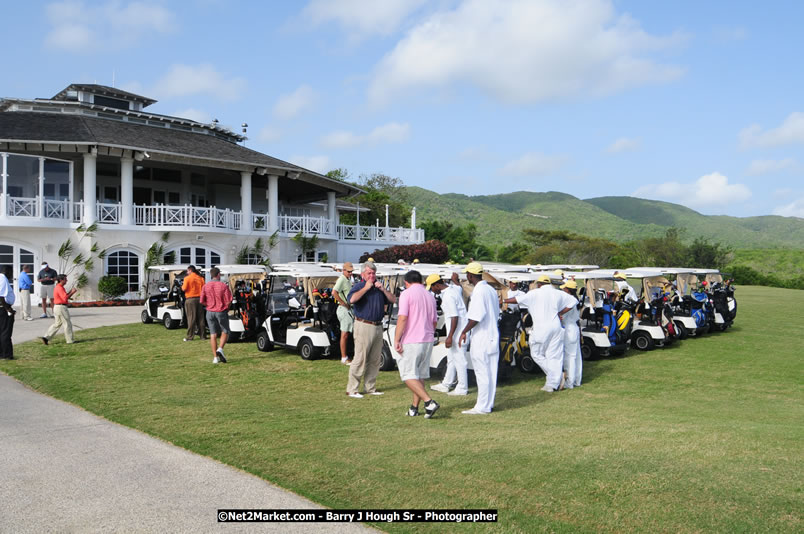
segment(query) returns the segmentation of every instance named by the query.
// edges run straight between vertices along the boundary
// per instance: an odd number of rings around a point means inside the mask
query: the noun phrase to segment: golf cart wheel
[[[537,373],[538,367],[529,354],[524,354],[519,358],[518,362],[518,366],[520,370],[524,373],[530,374]]]
[[[306,337],[305,337],[300,340],[298,347],[298,351],[302,359],[307,360],[312,360],[318,357],[319,353],[319,349],[315,347],[311,339]]]
[[[581,346],[581,352],[582,360],[586,361],[595,359],[596,352],[594,342],[585,338]]]
[[[273,345],[269,338],[268,333],[262,330],[257,337],[256,343],[259,351],[266,352],[273,350]]]
[[[688,329],[679,321],[674,322],[674,323],[677,334],[678,340],[683,340],[687,338],[689,334]]]
[[[632,340],[632,345],[639,350],[644,351],[648,351],[653,349],[655,344],[652,338],[648,333],[640,331],[634,334]]]
[[[152,319],[146,310],[143,310],[141,314],[141,320],[143,324],[150,324],[152,323]]]
[[[392,356],[391,350],[389,345],[387,341],[383,340],[383,343],[380,360],[380,371],[390,371],[394,370],[395,366],[395,362]]]
[[[163,323],[165,327],[165,328],[170,330],[173,329],[178,328],[180,322],[173,319],[172,319],[168,313],[165,313],[163,317]]]

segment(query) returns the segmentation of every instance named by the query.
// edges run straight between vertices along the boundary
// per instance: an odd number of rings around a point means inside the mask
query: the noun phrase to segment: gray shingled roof
[[[143,125],[122,121],[77,115],[35,112],[0,112],[0,142],[56,143],[69,144],[92,144],[184,156],[192,158],[290,170],[300,172],[306,179],[346,194],[361,192],[353,186],[336,181],[314,172],[234,143],[217,138],[213,135],[189,132],[174,129]]]

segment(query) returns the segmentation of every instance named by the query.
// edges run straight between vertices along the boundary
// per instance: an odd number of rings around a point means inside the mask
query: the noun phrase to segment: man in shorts
[[[395,348],[400,357],[397,362],[401,379],[412,393],[413,401],[407,413],[408,416],[418,416],[420,399],[424,401],[425,418],[431,418],[440,406],[427,394],[423,380],[429,377],[429,368],[434,339],[434,333],[437,322],[436,302],[434,296],[423,286],[421,274],[417,271],[411,270],[406,273],[404,281],[406,289],[400,294],[397,324],[395,334]]]
[[[51,312],[50,317],[54,317],[54,290],[56,282],[57,272],[49,267],[47,262],[43,262],[40,270],[37,276],[37,280],[40,284],[40,296],[43,313],[40,318],[48,318],[47,307],[47,301],[50,300],[50,304]]]
[[[348,365],[353,360],[348,356],[347,349],[349,335],[353,332],[354,324],[354,315],[347,297],[352,287],[352,283],[351,279],[353,271],[353,264],[350,262],[344,262],[342,270],[342,274],[335,283],[332,294],[338,305],[337,312],[336,311],[340,326],[340,345],[341,363]]]
[[[212,363],[227,363],[223,350],[230,334],[228,314],[229,308],[232,302],[232,294],[228,285],[220,281],[220,270],[214,266],[210,271],[210,276],[212,280],[204,285],[201,292],[200,301],[206,309],[206,320],[210,333],[210,342],[214,358]],[[217,338],[220,333],[220,347],[217,343]]]

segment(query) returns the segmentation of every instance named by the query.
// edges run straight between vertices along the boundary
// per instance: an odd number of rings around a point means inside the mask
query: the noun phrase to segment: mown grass
[[[802,355],[804,344],[804,291],[741,286],[738,290],[739,312],[735,328],[651,353],[630,352],[624,357],[586,363],[582,388],[555,394],[541,393],[542,376],[518,376],[498,389],[496,412],[484,418],[461,415],[475,401],[436,394],[443,407],[433,420],[403,417],[410,396],[395,373],[381,373],[378,385],[387,395],[356,400],[345,397],[346,368],[333,360],[307,362],[288,352],[259,353],[252,343],[228,346],[228,364],[213,366],[207,344],[180,342],[181,334],[155,325],[127,325],[78,333],[79,345],[27,343],[17,347],[18,360],[0,362],[0,369],[36,389],[81,406],[104,417],[245,470],[334,508],[498,508],[501,520],[497,525],[383,524],[377,526],[391,532],[533,532],[537,531],[794,532],[801,531],[803,438]]]

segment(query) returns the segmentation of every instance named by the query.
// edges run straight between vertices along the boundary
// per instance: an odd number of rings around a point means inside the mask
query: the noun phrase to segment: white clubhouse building
[[[318,236],[318,248],[304,260],[356,261],[363,252],[398,244],[423,243],[423,230],[415,228],[415,214],[410,229],[340,224],[340,213],[358,209],[345,199],[362,192],[355,187],[242,146],[244,137],[220,126],[143,111],[156,101],[104,85],[73,84],[49,99],[0,98],[0,265],[11,264],[16,277],[23,265],[32,265],[34,279],[42,260],[59,269],[58,247],[68,239],[78,244],[76,253],[89,254],[92,247],[108,250],[105,259],[89,273],[90,283],[78,293],[76,300],[97,300],[97,281],[103,274],[125,277],[130,286],[129,298],[138,298],[144,278],[143,265],[147,251],[166,231],[171,233],[164,250],[172,252],[178,265],[194,264],[203,267],[235,262],[236,252],[278,231],[279,245],[269,254],[273,263],[300,260],[300,249],[292,239],[295,235]],[[77,242],[76,227],[98,224],[94,237]]]

